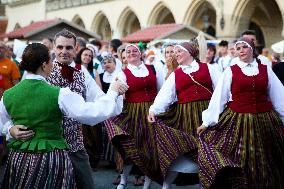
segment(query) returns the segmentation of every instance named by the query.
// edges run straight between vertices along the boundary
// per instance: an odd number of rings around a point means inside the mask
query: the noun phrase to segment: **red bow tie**
[[[62,68],[61,70],[61,74],[63,78],[68,80],[69,82],[73,82],[74,80],[73,75],[74,71],[77,71],[78,73],[78,70],[70,66],[62,64],[58,62],[57,62],[60,67]]]

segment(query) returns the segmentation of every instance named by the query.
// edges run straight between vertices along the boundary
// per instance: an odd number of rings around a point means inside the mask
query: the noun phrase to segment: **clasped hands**
[[[115,91],[119,93],[119,95],[122,95],[128,90],[129,86],[125,83],[117,78],[116,78],[114,82],[113,82],[111,86],[111,90]]]

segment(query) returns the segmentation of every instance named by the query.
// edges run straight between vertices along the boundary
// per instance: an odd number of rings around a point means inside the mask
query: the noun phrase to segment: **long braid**
[[[260,59],[256,57],[257,58],[255,58],[257,63],[260,64],[261,64],[261,60]]]

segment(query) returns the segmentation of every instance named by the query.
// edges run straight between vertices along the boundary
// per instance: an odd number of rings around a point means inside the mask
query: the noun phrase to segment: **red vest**
[[[156,76],[153,69],[150,65],[145,65],[149,72],[149,75],[145,77],[136,77],[132,74],[130,70],[126,68],[124,71],[125,74],[127,79],[127,83],[129,87],[129,88],[125,95],[126,97],[126,102],[132,102],[136,103],[141,102],[153,102],[157,94],[157,81]]]
[[[241,113],[253,113],[266,112],[272,110],[272,105],[270,101],[268,101],[268,96],[267,91],[268,81],[267,66],[258,63],[259,74],[255,76],[247,76],[243,73],[238,65],[231,66],[232,74],[232,82],[231,86],[232,98],[233,102],[229,102],[228,107],[232,109],[233,111]]]
[[[175,71],[175,76],[176,90],[178,101],[180,104],[194,101],[205,100],[210,100],[210,99],[212,95],[205,89],[201,86],[195,83],[188,74],[184,73],[181,68],[180,68]],[[210,75],[207,64],[203,63],[199,63],[199,70],[195,72],[191,73],[191,75],[195,81],[196,81],[208,89],[212,92],[213,92],[212,83]]]

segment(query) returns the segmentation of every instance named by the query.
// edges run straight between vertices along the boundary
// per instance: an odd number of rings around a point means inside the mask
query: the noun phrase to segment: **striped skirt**
[[[228,108],[221,114],[218,125],[208,128],[200,137],[199,157],[198,157],[200,169],[200,179],[201,183],[204,188],[242,188],[265,189],[277,189],[284,188],[284,129],[283,124],[277,113],[273,110],[269,112],[253,114],[249,113],[237,113]]]
[[[158,118],[162,120],[164,124],[171,127],[187,133],[194,136],[194,137],[198,137],[196,131],[198,126],[199,127],[202,123],[202,112],[208,108],[209,103],[208,99],[204,101],[198,101],[190,102],[183,104],[173,104],[168,111],[164,113],[157,116]]]
[[[144,102],[142,103],[126,103],[122,112],[120,115],[107,121],[106,127],[108,132],[109,137],[114,145],[123,157],[132,161],[142,172],[153,180],[160,183],[163,181],[167,171],[174,160],[182,154],[189,153],[194,153],[197,148],[197,140],[184,132],[180,132],[179,130],[164,126],[164,127],[157,123],[152,124],[148,123],[147,118],[149,108],[152,103],[150,102]]]
[[[75,184],[72,164],[69,158],[67,151],[55,150],[51,152],[43,153],[28,153],[11,150],[9,153],[8,159],[6,163],[4,176],[3,189],[16,189],[14,188],[23,189],[60,189],[71,189],[76,188]]]

